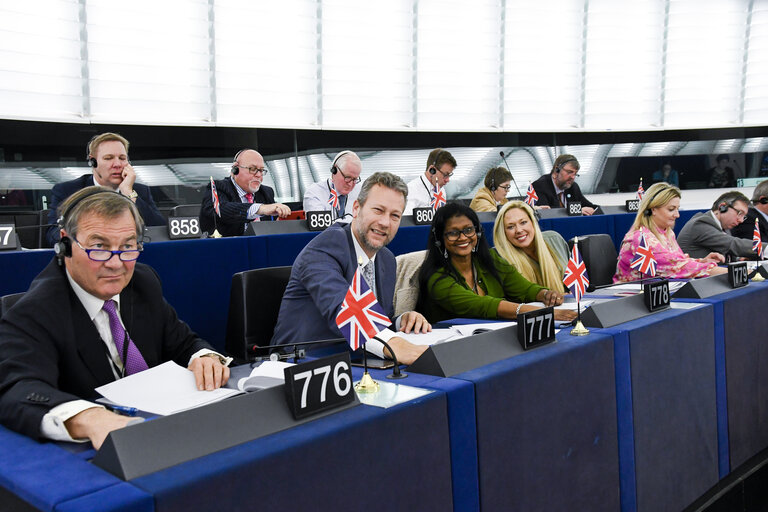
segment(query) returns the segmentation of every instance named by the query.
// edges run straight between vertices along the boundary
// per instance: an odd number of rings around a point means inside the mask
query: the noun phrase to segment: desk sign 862
[[[300,419],[322,411],[340,406],[353,401],[355,396],[353,390],[350,358],[349,351],[285,368],[285,389],[289,407],[295,419]]]

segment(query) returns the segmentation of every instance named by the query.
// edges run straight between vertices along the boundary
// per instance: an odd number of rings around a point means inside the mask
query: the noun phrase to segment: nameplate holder
[[[167,222],[168,234],[169,240],[188,239],[195,239],[201,237],[201,233],[199,221],[198,217],[190,217],[183,216],[179,217],[169,217]]]
[[[588,308],[582,311],[581,317],[583,324],[588,327],[608,328],[626,322],[642,318],[650,314],[645,302],[644,294],[637,294],[632,296],[619,298],[604,302],[595,302]]]
[[[643,291],[644,301],[649,312],[659,311],[670,307],[670,297],[671,297],[668,280],[664,279],[660,279],[651,282],[643,283]]]
[[[638,199],[629,199],[631,200],[626,200],[625,205],[626,211],[628,212],[635,213],[639,211],[640,200]]]
[[[582,206],[581,202],[569,202],[566,209],[568,216],[582,216]]]
[[[430,346],[416,361],[406,368],[406,372],[425,374],[443,377],[448,377],[523,353],[524,351],[517,340],[517,326],[512,326]]]
[[[431,225],[432,221],[434,217],[435,210],[430,207],[419,207],[413,209],[413,219],[415,225]]]
[[[330,211],[311,211],[306,213],[306,226],[309,231],[322,231],[329,227],[333,224],[333,213]]]
[[[728,263],[728,279],[732,288],[739,288],[747,285],[749,281],[747,265],[747,261],[739,261],[739,262]]]
[[[284,368],[285,382],[285,391],[288,405],[295,419],[302,419],[320,412],[341,406],[354,400],[355,396],[352,380],[350,356],[348,350],[340,353]]]
[[[97,466],[124,480],[130,480],[260,438],[359,405],[359,401],[353,392],[353,401],[336,409],[323,411],[311,417],[300,420],[294,419],[286,403],[283,385],[234,397],[230,399],[130,426],[111,432],[91,462]]]
[[[547,344],[555,340],[555,332],[554,307],[547,307],[523,313],[517,314],[517,335],[518,341],[524,350],[528,350],[535,347]]]
[[[18,248],[19,244],[15,226],[15,224],[9,223],[0,224],[0,251],[5,250],[14,250]]]
[[[730,283],[728,274],[720,274],[714,276],[703,278],[690,280],[676,292],[672,296],[676,299],[688,298],[697,299],[709,298],[709,297],[733,290]]]

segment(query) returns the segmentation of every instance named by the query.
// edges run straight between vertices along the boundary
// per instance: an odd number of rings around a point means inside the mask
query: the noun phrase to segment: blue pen
[[[106,408],[118,414],[129,416],[136,416],[138,413],[138,409],[133,407],[128,407],[116,405],[105,405]]]

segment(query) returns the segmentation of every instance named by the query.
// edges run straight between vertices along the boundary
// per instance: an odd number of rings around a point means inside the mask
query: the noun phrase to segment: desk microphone
[[[500,151],[500,155],[502,158],[504,162],[507,169],[512,177],[512,181],[515,185],[516,190],[518,194],[518,198],[522,198],[523,197],[517,184],[513,174],[512,174],[510,169],[506,160],[504,150]]]

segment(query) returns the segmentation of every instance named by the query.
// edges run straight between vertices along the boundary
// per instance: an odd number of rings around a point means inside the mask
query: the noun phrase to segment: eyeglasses
[[[348,177],[342,172],[340,168],[337,168],[338,172],[340,173],[344,180],[345,184],[350,184],[354,183],[356,184],[361,182],[361,178],[359,176],[355,178],[353,177]]]
[[[450,241],[455,241],[459,239],[462,234],[468,238],[472,238],[476,234],[476,230],[474,225],[465,228],[461,230],[455,230],[447,231],[443,234],[445,238]]]
[[[118,255],[119,259],[124,262],[133,261],[137,260],[143,248],[139,248],[131,250],[119,250],[115,251],[103,249],[87,249],[82,246],[79,241],[75,238],[74,241],[87,255],[92,261],[105,262],[110,260],[114,255]]]
[[[499,188],[501,188],[508,192],[511,188],[511,185],[499,185]]]
[[[454,174],[454,172],[452,172],[446,173],[439,169],[438,169],[435,167],[436,170],[441,173],[444,177],[449,178],[451,178]]]
[[[258,168],[254,166],[251,166],[247,167],[238,165],[236,166],[240,169],[245,169],[252,175],[256,175],[257,173],[261,173],[264,175],[268,174],[269,172],[267,168]]]
[[[742,211],[738,209],[732,205],[727,205],[735,211],[736,211],[737,217],[737,219],[741,219],[742,220],[746,218],[747,213]]]

